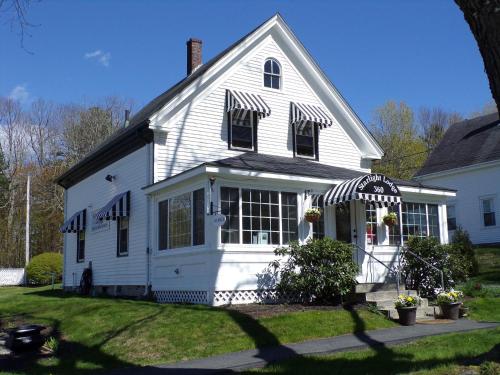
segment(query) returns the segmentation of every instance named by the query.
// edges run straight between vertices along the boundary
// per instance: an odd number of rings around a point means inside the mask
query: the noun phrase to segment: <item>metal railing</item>
[[[396,274],[396,284],[398,296],[400,293],[401,266],[401,253],[400,255],[401,246],[397,244],[397,266],[395,270],[394,267],[391,267],[357,244],[352,244],[359,250],[360,250],[387,269],[390,273],[392,272]],[[405,252],[411,255],[428,266],[440,274],[441,287],[443,291],[445,290],[444,285],[444,275],[443,271],[438,268],[410,250],[406,248]],[[372,246],[373,249],[376,246]],[[359,265],[359,258],[358,263]]]

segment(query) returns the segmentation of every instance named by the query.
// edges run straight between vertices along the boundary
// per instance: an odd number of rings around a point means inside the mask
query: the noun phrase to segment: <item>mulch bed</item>
[[[249,316],[252,318],[257,319],[265,317],[269,317],[276,316],[288,313],[311,311],[332,311],[346,309],[359,309],[366,308],[366,306],[361,304],[337,305],[315,305],[293,304],[246,304],[242,305],[229,305],[222,308],[239,312]]]

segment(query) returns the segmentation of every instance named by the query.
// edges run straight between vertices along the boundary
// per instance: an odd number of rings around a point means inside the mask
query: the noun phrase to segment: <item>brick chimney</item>
[[[186,42],[187,46],[187,75],[189,75],[197,68],[202,64],[202,40],[191,38]]]

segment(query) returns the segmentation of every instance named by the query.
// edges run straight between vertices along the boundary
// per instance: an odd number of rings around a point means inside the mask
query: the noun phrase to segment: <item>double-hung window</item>
[[[122,217],[117,217],[117,256],[124,256],[128,255],[129,231],[129,217],[124,216]]]
[[[376,207],[370,203],[367,202],[365,205],[366,225],[366,243],[369,245],[378,245],[377,226],[377,214]]]
[[[490,197],[486,198],[482,198],[480,199],[481,203],[482,219],[482,225],[485,227],[489,227],[496,226],[495,208],[494,199],[493,197]]]
[[[318,221],[312,223],[312,235],[313,239],[321,239],[325,237],[324,222],[325,218],[324,217],[324,196],[322,195],[315,195],[312,199],[312,208],[315,208],[320,210],[321,211],[321,215]]]
[[[195,191],[182,194],[159,202],[158,205],[158,249],[163,250],[180,248],[201,245],[205,243],[205,202],[204,189],[200,189]]]
[[[315,158],[317,155],[317,125],[310,121],[306,121],[299,124],[295,124],[295,154],[300,157]]]
[[[388,230],[389,241],[389,245],[400,245],[401,243],[401,236],[400,209],[400,205],[396,205],[392,206],[388,206],[388,212],[391,213],[395,213],[397,216],[397,222],[396,224],[389,227]]]
[[[83,262],[85,258],[85,230],[79,230],[77,233],[77,262]]]
[[[228,114],[230,119],[229,124],[230,148],[250,150],[257,151],[257,126],[258,118],[255,112],[247,110],[240,110],[236,111],[232,111]]]
[[[221,243],[270,244],[274,245],[285,244],[298,239],[298,222],[297,197],[296,193],[251,189],[243,189],[228,187],[221,187],[220,192],[221,213],[226,216],[226,220],[221,229]]]
[[[456,230],[457,226],[456,213],[456,206],[453,204],[448,204],[447,207],[447,222],[448,230],[453,231],[451,230]]]

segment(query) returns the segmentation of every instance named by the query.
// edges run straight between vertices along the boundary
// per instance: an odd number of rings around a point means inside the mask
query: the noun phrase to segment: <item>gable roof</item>
[[[498,113],[493,113],[456,123],[450,126],[443,138],[438,144],[429,156],[424,165],[415,175],[417,177],[449,170],[473,165],[491,161],[500,160],[500,122]]]
[[[279,23],[289,34],[311,62],[320,75],[322,79],[328,82],[329,87],[337,97],[339,103],[343,105],[348,117],[357,127],[372,149],[370,158],[378,158],[383,155],[383,151],[373,136],[338,91],[333,84],[323,72],[312,56],[292,32],[279,13],[277,13],[271,17],[210,60],[196,69],[193,73],[183,79],[151,101],[131,118],[127,127],[118,130],[83,159],[57,178],[56,182],[66,188],[71,186],[115,161],[118,154],[115,154],[115,159],[106,160],[105,156],[108,149],[121,150],[122,157],[135,150],[127,147],[120,147],[123,139],[138,138],[142,140],[146,139],[149,144],[153,139],[152,135],[148,132],[150,119],[177,96],[206,73],[227,55],[238,47],[267,24],[274,21]],[[144,132],[148,133],[146,138]]]

